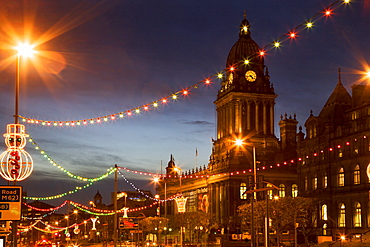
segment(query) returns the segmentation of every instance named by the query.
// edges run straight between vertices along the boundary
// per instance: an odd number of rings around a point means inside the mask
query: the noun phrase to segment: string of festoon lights
[[[202,80],[186,88],[151,102],[131,109],[116,113],[98,117],[86,119],[57,121],[55,120],[43,120],[21,116],[20,117],[24,123],[35,124],[42,126],[54,126],[67,127],[84,126],[109,122],[140,114],[143,112],[147,112],[174,101],[178,100],[180,96],[189,96],[189,92],[194,89],[196,89],[201,85],[210,85],[213,78],[223,79],[225,76],[225,72],[234,70],[235,65],[215,74],[204,80]],[[243,64],[248,65],[252,58],[258,56],[266,56],[268,51],[274,49],[279,49],[282,47],[282,43],[291,40],[296,40],[300,33],[306,30],[312,29],[321,18],[327,18],[331,17],[335,8],[341,6],[338,4],[346,5],[350,3],[350,0],[337,0],[332,3],[289,31],[266,45],[254,56],[239,62],[239,64]]]
[[[23,225],[19,225],[18,228],[20,228],[18,232],[27,231],[31,230],[32,228],[39,231],[47,233],[56,233],[64,231],[71,228],[77,228],[80,226],[86,224],[89,220],[90,222],[92,218],[88,218],[90,219],[85,220],[80,223],[76,223],[69,225],[71,226],[62,227],[54,226],[45,222],[41,220],[38,220],[36,221],[32,224],[27,226]],[[41,228],[36,226],[38,223],[42,223],[45,227],[46,228]]]
[[[162,199],[161,200],[150,196],[144,193],[142,190],[135,186],[135,184],[129,181],[124,175],[124,174],[119,171],[118,171],[124,180],[134,189],[140,193],[145,197],[152,200],[157,201],[161,203],[164,203],[166,201],[170,201],[174,200],[178,197],[181,195],[175,195],[168,198]],[[148,175],[150,174],[144,172],[145,174],[143,175],[149,174],[147,175],[151,176],[156,177],[156,175]],[[127,168],[122,168],[125,169]]]
[[[107,172],[102,175],[98,177],[92,178],[88,178],[77,175],[74,174],[66,169],[60,165],[45,152],[33,139],[29,134],[29,142],[34,146],[35,150],[39,151],[40,154],[52,165],[60,170],[70,177],[78,180],[85,181],[93,182],[101,180],[107,177],[114,172],[115,167],[111,167],[107,169]]]
[[[44,215],[35,217],[34,218],[30,217],[26,217],[22,216],[22,218],[29,220],[41,219],[45,217],[54,213],[66,205],[68,201],[64,201],[63,203],[58,206],[53,208],[43,209],[35,207],[24,202],[23,201],[23,205],[24,205],[33,210],[43,212],[47,212]]]
[[[343,148],[353,146],[354,152],[358,152],[361,144],[363,148],[368,148],[370,151],[370,144],[368,143],[368,139],[366,135],[363,135],[350,141],[344,141],[333,143],[327,147],[316,151],[313,151],[300,157],[279,163],[274,165],[257,167],[257,171],[262,170],[270,169],[278,167],[282,167],[295,165],[300,162],[307,161],[314,159],[319,156],[326,154],[334,153],[338,152],[338,154],[345,151]],[[243,174],[253,173],[253,169],[249,169],[240,171],[235,171],[219,173],[211,174],[201,174],[201,172],[196,173],[187,175],[170,175],[153,173],[136,170],[130,169],[125,167],[121,170],[139,175],[157,177],[165,177],[172,178],[191,179],[208,178],[226,176],[231,176]],[[366,140],[366,143],[361,143],[360,142],[361,139]]]
[[[28,200],[37,200],[42,201],[58,199],[63,197],[69,195],[73,194],[83,189],[85,189],[91,186],[94,182],[90,182],[82,186],[76,186],[75,189],[71,190],[67,192],[61,193],[56,195],[43,197],[29,196],[24,196],[21,198]]]

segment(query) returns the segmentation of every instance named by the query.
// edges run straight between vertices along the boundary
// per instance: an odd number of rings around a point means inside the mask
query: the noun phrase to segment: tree
[[[315,221],[316,210],[315,205],[317,203],[315,199],[299,197],[291,198],[293,197],[285,197],[269,201],[269,216],[272,228],[276,231],[277,243],[280,244],[280,236],[284,230],[293,230],[296,226],[305,237],[306,244],[308,244],[308,234],[312,232]],[[266,215],[266,201],[259,201],[254,204],[254,224],[256,231],[262,230],[264,226],[264,219]],[[239,215],[242,219],[242,228],[251,230],[251,203],[241,205],[238,209]]]
[[[181,228],[186,229],[186,233],[190,233],[187,236],[189,241],[193,241],[193,234],[195,231],[195,229],[204,229],[200,231],[201,233],[208,234],[212,226],[213,226],[211,217],[206,212],[202,211],[198,211],[194,212],[188,212],[180,213],[176,214],[175,218],[174,219],[174,227],[177,227],[181,232]]]
[[[158,238],[159,240],[161,234],[167,226],[168,224],[168,219],[163,217],[147,217],[139,221],[139,228],[142,229],[143,229],[143,234],[146,233],[146,234],[150,233],[154,233],[159,235]]]

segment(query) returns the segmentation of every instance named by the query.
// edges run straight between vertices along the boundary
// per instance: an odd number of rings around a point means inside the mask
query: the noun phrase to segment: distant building
[[[339,73],[338,83],[318,116],[314,116],[312,112],[305,124],[307,136],[298,142],[298,156],[303,158],[298,164],[299,178],[299,195],[307,197],[316,197],[320,199],[320,204],[318,208],[317,235],[347,235],[351,237],[359,237],[368,230],[370,217],[369,202],[369,196],[370,186],[369,182],[370,168],[370,85],[352,85],[352,97],[344,87]]]

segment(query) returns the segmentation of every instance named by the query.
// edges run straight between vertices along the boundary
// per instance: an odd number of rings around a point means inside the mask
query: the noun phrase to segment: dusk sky
[[[303,126],[311,111],[317,116],[338,81],[338,68],[342,69],[342,82],[349,92],[354,83],[366,82],[362,73],[369,69],[370,59],[370,0],[352,0],[348,5],[338,0],[330,17],[326,17],[320,12],[336,1],[330,0],[254,0],[249,1],[233,0],[141,1],[112,0],[106,1],[91,0],[87,1],[66,0],[12,1],[1,0],[0,8],[1,22],[0,45],[0,79],[0,126],[6,133],[6,125],[14,122],[15,51],[10,48],[25,36],[30,37],[30,42],[36,42],[38,53],[32,58],[22,61],[19,114],[23,117],[51,121],[73,121],[108,116],[149,104],[211,77],[211,85],[202,84],[196,89],[192,89],[186,97],[182,96],[147,112],[104,123],[74,127],[60,127],[25,124],[27,131],[38,145],[57,163],[74,174],[87,178],[99,177],[116,164],[121,167],[148,172],[161,173],[161,162],[164,170],[172,153],[177,164],[185,171],[198,166],[207,165],[212,148],[212,138],[216,139],[216,115],[214,103],[221,81],[212,76],[225,69],[226,58],[232,46],[238,39],[239,26],[243,18],[244,10],[251,25],[251,36],[262,48],[316,15],[311,29],[301,28],[294,40],[283,41],[279,49],[269,48],[264,59],[277,95],[275,110],[275,135],[279,137],[277,124],[282,114],[297,115],[298,124]],[[28,179],[20,183],[29,196],[40,197],[57,195],[71,190],[86,183],[71,178],[48,162],[29,142],[25,148],[34,158],[34,171]],[[110,194],[113,190],[113,173],[109,178],[96,182],[92,186],[73,195],[45,202],[56,205],[61,201],[69,199],[85,204],[92,199],[98,189],[102,195],[104,203],[110,204]],[[141,189],[153,189],[148,176],[130,175],[123,173]],[[119,176],[119,190],[133,190],[130,186]],[[3,152],[7,148],[3,142]],[[6,185],[4,178],[1,184]]]

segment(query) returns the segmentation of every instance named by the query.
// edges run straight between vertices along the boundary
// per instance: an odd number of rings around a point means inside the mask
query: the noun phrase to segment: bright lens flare
[[[37,52],[34,49],[35,46],[27,43],[19,43],[17,47],[14,49],[18,51],[18,56],[27,57],[31,57]]]
[[[370,70],[366,73],[366,77],[370,78]]]
[[[242,146],[243,144],[243,140],[239,139],[237,139],[236,141],[235,139],[235,144],[238,146]]]

